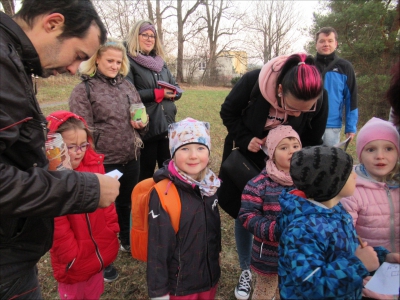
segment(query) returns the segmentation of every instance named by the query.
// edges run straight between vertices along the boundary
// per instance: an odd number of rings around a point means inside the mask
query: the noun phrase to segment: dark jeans
[[[125,164],[105,164],[104,166],[107,173],[117,168],[123,175],[119,178],[120,183],[120,187],[119,194],[116,200],[115,204],[118,217],[118,221],[120,229],[119,237],[122,245],[130,245],[130,224],[131,202],[131,197],[132,191],[135,186],[138,182],[140,169],[140,160],[132,160]]]
[[[163,162],[171,158],[169,148],[169,141],[167,135],[164,138],[153,141],[144,141],[144,146],[141,150],[140,162],[140,166],[141,164],[139,181],[141,181],[148,178],[152,178],[157,163],[159,168],[163,167]]]
[[[0,300],[13,299],[43,299],[42,297],[37,275],[38,273],[36,265],[31,270],[27,271],[24,275],[15,279],[0,285]]]

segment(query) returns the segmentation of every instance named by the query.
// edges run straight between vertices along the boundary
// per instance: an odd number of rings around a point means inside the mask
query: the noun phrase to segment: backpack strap
[[[181,203],[179,194],[176,187],[173,182],[169,179],[163,179],[154,185],[159,197],[162,206],[165,211],[169,214],[172,225],[176,234],[179,230],[180,219],[181,213]]]
[[[89,85],[87,81],[88,80],[84,80],[86,91],[88,99],[90,100],[90,90]]]

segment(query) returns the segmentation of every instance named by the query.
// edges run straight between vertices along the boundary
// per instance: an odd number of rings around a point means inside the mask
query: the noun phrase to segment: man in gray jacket
[[[45,77],[67,72],[74,74],[77,70],[80,62],[89,58],[106,39],[106,31],[90,0],[24,0],[21,10],[12,19],[0,11],[0,299],[7,299],[21,297],[40,300],[41,294],[37,276],[36,262],[51,248],[53,235],[53,218],[61,215],[94,211],[98,207],[106,207],[115,201],[119,188],[119,182],[115,179],[104,175],[70,171],[47,172],[48,163],[44,150],[47,131],[45,118],[40,109],[32,87],[31,74]]]

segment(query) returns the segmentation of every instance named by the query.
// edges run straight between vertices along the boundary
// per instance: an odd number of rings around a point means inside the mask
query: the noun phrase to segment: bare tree
[[[123,39],[127,36],[131,27],[135,21],[140,19],[147,18],[147,12],[144,6],[145,2],[141,0],[110,0],[106,1],[102,0],[92,0],[110,35],[118,38]]]
[[[194,30],[192,28],[186,31],[188,33],[184,35],[184,27],[187,22],[189,17],[194,13],[201,2],[201,0],[197,0],[191,7],[187,9],[185,13],[183,12],[184,6],[183,0],[177,0],[177,13],[178,35],[178,43],[177,66],[177,82],[183,82],[183,67],[184,47],[184,43],[187,39],[189,35],[193,35],[200,30],[198,28]],[[192,4],[192,2],[185,2],[188,4]],[[196,24],[198,22],[193,22],[192,25]]]
[[[298,17],[299,11],[296,10],[296,5],[293,1],[281,0],[271,0],[267,1],[256,1],[252,2],[255,8],[247,20],[246,27],[254,34],[248,33],[249,48],[256,52],[258,56],[265,63],[274,57],[284,54],[289,50],[294,38],[295,30],[293,29],[298,27],[300,18]]]
[[[240,21],[244,15],[236,8],[234,6],[233,2],[229,0],[202,0],[207,14],[203,18],[206,23],[209,48],[209,56],[204,79],[206,84],[211,85],[217,84],[218,80],[218,76],[217,59],[219,52],[228,50],[228,45],[232,43],[232,39],[230,38],[240,32],[243,28]],[[225,40],[221,39],[226,36]]]
[[[4,11],[8,16],[12,17],[15,13],[15,0],[0,0],[1,5],[2,4]]]

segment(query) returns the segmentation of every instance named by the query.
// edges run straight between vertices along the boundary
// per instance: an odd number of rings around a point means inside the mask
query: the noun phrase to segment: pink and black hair
[[[323,83],[321,75],[316,67],[312,56],[304,54],[294,54],[289,56],[282,68],[277,80],[277,85],[282,84],[283,94],[290,92],[293,96],[301,100],[306,101],[311,100],[320,96],[323,90]]]
[[[394,117],[393,123],[397,126],[400,126],[400,102],[399,98],[400,90],[400,61],[398,61],[393,67],[391,71],[392,78],[391,79],[389,89],[388,89],[386,94],[386,98],[389,102],[391,106],[393,111]]]

